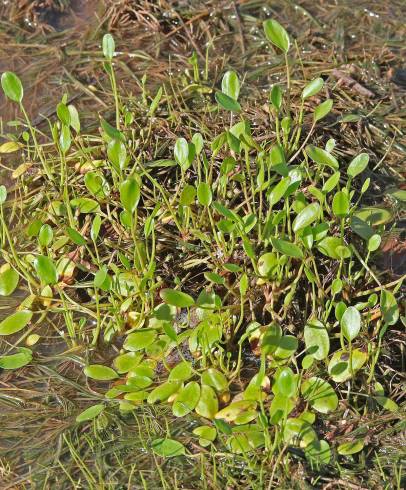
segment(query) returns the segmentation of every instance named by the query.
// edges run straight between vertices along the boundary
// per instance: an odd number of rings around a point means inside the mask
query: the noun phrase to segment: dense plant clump
[[[224,115],[225,129],[208,142],[203,128],[175,141],[172,154],[150,162],[143,159],[142,139],[134,131],[134,114],[120,99],[114,69],[115,40],[108,33],[103,40],[104,68],[111,82],[115,104],[115,125],[101,118],[100,137],[83,133],[77,109],[63,97],[56,110],[58,120],[50,125],[52,144],[43,145],[25,110],[23,88],[16,74],[4,72],[0,81],[5,95],[21,107],[26,127],[19,140],[11,140],[0,147],[3,154],[24,150],[25,161],[14,172],[23,187],[9,200],[5,185],[0,187],[1,250],[4,262],[0,271],[0,295],[9,296],[22,284],[30,292],[15,312],[0,323],[0,336],[17,335],[8,352],[0,358],[1,369],[17,369],[35,361],[35,345],[40,341],[40,327],[46,318],[55,325],[70,347],[85,343],[89,349],[83,372],[102,399],[77,415],[78,424],[99,419],[106,410],[132,411],[145,404],[169,404],[175,418],[194,413],[201,423],[192,431],[199,446],[224,449],[243,456],[259,449],[282,456],[288,446],[299,447],[313,467],[327,465],[338,454],[349,455],[363,450],[364,438],[344,440],[333,447],[319,432],[318,422],[359,393],[356,409],[398,410],[376,375],[383,335],[400,320],[396,296],[402,279],[385,284],[369,263],[380,246],[382,233],[392,217],[386,209],[360,205],[371,181],[362,177],[369,164],[368,153],[361,153],[349,162],[341,161],[332,138],[322,147],[311,144],[315,128],[332,110],[333,100],[329,98],[312,108],[310,129],[304,123],[312,98],[323,91],[324,79],[316,78],[302,88],[299,113],[293,111],[288,54],[291,42],[286,30],[274,20],[264,22],[265,37],[286,57],[287,88],[274,84],[269,93],[269,116],[273,131],[260,142],[255,138],[240,101],[240,79],[234,71],[225,72],[212,109]],[[169,436],[152,441],[151,450],[164,457],[188,454],[186,446]],[[151,131],[154,114],[165,106],[170,112],[170,101],[161,87],[147,109],[144,131]],[[110,345],[110,361],[94,361],[99,346]],[[170,268],[176,253],[183,267]]]

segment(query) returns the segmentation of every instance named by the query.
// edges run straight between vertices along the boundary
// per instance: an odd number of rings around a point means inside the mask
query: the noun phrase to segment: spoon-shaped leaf
[[[182,170],[186,171],[189,167],[189,146],[185,138],[178,138],[176,141],[174,148],[174,155],[175,159],[182,169]]]
[[[316,107],[313,114],[314,122],[316,122],[322,119],[331,111],[333,104],[333,100],[331,99],[327,99]]]
[[[275,386],[277,392],[286,397],[291,397],[295,395],[297,387],[297,382],[296,377],[290,367],[284,367],[277,375]]]
[[[8,370],[17,369],[26,365],[31,362],[32,358],[32,350],[25,348],[19,348],[17,353],[0,357],[0,368]]]
[[[334,170],[338,170],[339,166],[338,162],[334,156],[327,152],[327,151],[309,144],[306,148],[306,152],[309,157],[316,163],[320,165],[326,165],[334,169]]]
[[[324,80],[320,77],[313,80],[306,85],[302,92],[302,98],[305,99],[315,95],[322,89],[324,84]]]
[[[3,72],[1,79],[1,84],[4,92],[6,96],[12,101],[20,103],[23,98],[23,87],[21,82],[17,75],[12,72]]]
[[[327,413],[336,409],[338,405],[338,398],[332,386],[326,381],[316,376],[302,382],[301,390],[304,397],[315,410],[322,413]]]
[[[103,36],[102,46],[103,50],[103,54],[105,58],[111,61],[114,55],[115,48],[115,44],[113,36],[108,33]]]
[[[283,94],[282,90],[280,86],[281,85],[274,84],[271,90],[270,97],[271,102],[274,108],[277,112],[279,112],[282,106]]]
[[[92,364],[94,365],[89,365],[84,368],[84,374],[88,377],[97,380],[103,381],[107,381],[115,379],[118,377],[118,374],[110,367],[98,364]]]
[[[200,182],[197,188],[197,197],[200,204],[204,206],[210,206],[210,205],[212,201],[212,192],[210,186],[205,182]]]
[[[4,266],[0,268],[0,296],[8,296],[12,294],[18,286],[19,278],[18,274],[9,264],[5,264]]]
[[[189,383],[182,389],[180,391],[174,402],[172,410],[174,415],[177,417],[182,417],[194,410],[200,398],[200,385],[196,382],[193,381]]]
[[[272,19],[267,19],[263,24],[265,34],[268,40],[271,42],[285,53],[287,53],[289,49],[290,44],[290,40],[287,31],[276,20]]]
[[[163,289],[160,293],[161,298],[163,299],[165,303],[181,308],[186,308],[190,307],[194,305],[194,299],[189,295],[180,291],[172,289]]]
[[[346,216],[348,214],[350,205],[347,193],[343,191],[338,191],[334,196],[332,206],[333,211],[334,215],[341,218]]]
[[[162,439],[157,439],[152,442],[152,448],[154,452],[158,455],[166,458],[178,456],[185,454],[185,446],[181,443],[172,439],[166,439],[160,438]]]
[[[45,256],[38,256],[34,261],[34,267],[36,271],[38,276],[42,282],[47,285],[52,285],[57,283],[58,279],[58,275],[57,270],[53,261],[49,257]]]
[[[387,325],[395,325],[399,318],[399,308],[395,296],[390,291],[386,290],[381,290],[380,304],[381,310],[384,320]]]
[[[340,324],[344,337],[350,342],[357,337],[361,327],[361,316],[358,310],[355,307],[351,306],[346,309],[346,310],[341,318]]]
[[[92,420],[98,416],[104,409],[104,405],[102,404],[96,404],[88,408],[80,413],[76,418],[76,422],[80,423],[81,422]]]
[[[238,112],[242,109],[241,108],[240,104],[234,99],[226,94],[223,93],[219,91],[215,93],[215,98],[218,104],[224,109],[233,112]]]
[[[3,320],[0,324],[0,335],[10,335],[18,332],[28,325],[33,315],[32,311],[26,310],[21,310],[23,311],[18,311],[12,314]]]
[[[314,202],[305,207],[302,211],[298,214],[293,222],[292,228],[295,233],[304,228],[313,222],[318,218],[320,210],[320,206],[318,202]]]
[[[348,167],[347,172],[348,176],[352,177],[353,178],[363,172],[368,165],[369,159],[369,155],[366,153],[361,153],[361,154],[355,157],[351,162]]]
[[[137,208],[140,197],[140,187],[138,183],[135,178],[129,178],[123,182],[120,186],[120,197],[121,203],[126,211],[132,214]]]
[[[240,89],[240,85],[239,81],[238,76],[234,71],[227,71],[224,75],[222,81],[222,93],[225,94],[236,101],[238,100]]]
[[[154,404],[154,403],[166,401],[169,397],[178,391],[181,385],[181,381],[168,381],[156,387],[149,395],[147,401],[150,404]]]
[[[4,185],[0,185],[0,206],[6,201],[7,195],[7,190],[5,186]]]
[[[271,238],[271,242],[274,248],[279,252],[290,257],[299,258],[303,258],[303,253],[301,249],[295,244],[284,240],[275,238]]]
[[[320,360],[324,359],[328,356],[330,345],[329,336],[327,330],[323,324],[319,321],[314,319],[309,321],[306,325],[304,329],[304,337],[306,348],[309,352],[315,359]]]

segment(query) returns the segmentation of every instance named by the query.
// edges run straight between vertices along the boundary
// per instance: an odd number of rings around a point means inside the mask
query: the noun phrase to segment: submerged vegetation
[[[186,488],[292,488],[290,468],[298,463],[313,489],[329,478],[340,480],[353,463],[361,465],[368,456],[380,467],[381,488],[401,488],[404,477],[402,453],[389,469],[381,465],[374,438],[375,427],[396,435],[405,429],[403,385],[394,385],[380,365],[388,336],[406,323],[400,305],[403,276],[392,277],[375,266],[383,238],[394,219],[394,211],[369,199],[372,185],[369,170],[382,164],[363,151],[349,158],[340,141],[327,136],[335,96],[320,76],[305,83],[293,78],[289,55],[293,42],[281,24],[272,19],[263,23],[263,36],[285,63],[286,84],[273,84],[262,102],[268,119],[256,122],[244,100],[244,82],[234,70],[226,70],[216,91],[209,88],[207,65],[194,53],[182,89],[175,91],[169,82],[148,93],[144,77],[140,97],[122,98],[114,62],[116,43],[109,33],[102,38],[103,68],[111,87],[113,112],[101,117],[97,131],[86,132],[79,109],[63,95],[47,131],[38,131],[26,111],[23,86],[16,73],[4,72],[0,80],[5,96],[17,105],[22,118],[13,123],[18,132],[0,147],[1,154],[21,155],[22,160],[13,172],[17,187],[0,186],[1,296],[10,296],[19,288],[27,292],[19,306],[0,323],[0,334],[4,346],[0,361],[3,372],[25,371],[35,364],[49,374],[56,371],[41,360],[45,356],[56,362],[61,354],[77,367],[66,400],[85,389],[76,381],[86,379],[85,404],[73,414],[66,406],[64,414],[74,418],[74,430],[59,439],[81,472],[74,482],[65,467],[67,455],[60,449],[59,465],[67,476],[66,488],[118,488],[115,472],[126,470],[123,488],[182,488],[182,472],[195,471]],[[94,474],[86,467],[94,447],[100,445],[108,462]],[[194,112],[204,115],[201,120],[178,111],[185,91],[193,89]],[[58,485],[59,478],[40,467],[30,477],[40,485]],[[390,191],[394,208],[401,211],[406,196],[400,185]],[[121,442],[122,460],[107,453],[111,434]],[[49,337],[62,338],[55,352],[47,353]],[[159,484],[149,475],[148,458],[155,462]],[[204,120],[219,121],[214,135]],[[140,431],[135,445],[127,435]],[[181,117],[181,132],[171,130]]]

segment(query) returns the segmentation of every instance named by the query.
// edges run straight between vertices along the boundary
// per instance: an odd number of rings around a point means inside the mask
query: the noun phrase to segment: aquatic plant
[[[335,449],[320,436],[315,423],[359,392],[356,402],[358,411],[372,401],[374,409],[397,411],[396,401],[387,398],[375,374],[384,334],[400,320],[396,296],[403,278],[384,284],[369,262],[379,248],[385,225],[393,218],[386,209],[360,205],[371,181],[363,178],[370,156],[362,152],[349,162],[341,159],[331,138],[323,147],[311,143],[316,128],[333,109],[332,98],[313,106],[313,98],[321,94],[325,81],[318,77],[303,86],[297,113],[292,101],[289,59],[290,39],[284,28],[274,20],[264,22],[265,37],[285,56],[288,86],[273,85],[269,93],[270,138],[258,141],[245,115],[240,79],[234,71],[226,71],[212,102],[204,108],[227,121],[219,134],[207,141],[204,127],[182,134],[154,160],[145,160],[144,149],[156,111],[166,110],[171,118],[171,98],[160,87],[141,113],[135,116],[118,91],[114,66],[115,42],[109,33],[103,40],[104,69],[111,83],[115,110],[114,125],[101,117],[100,136],[84,134],[77,109],[63,96],[56,110],[58,120],[50,123],[51,143],[45,143],[25,112],[23,88],[16,74],[5,72],[0,79],[5,95],[21,108],[25,127],[20,136],[1,145],[3,153],[24,152],[25,162],[13,172],[22,189],[7,199],[6,186],[0,186],[1,250],[5,262],[0,272],[0,294],[9,296],[20,286],[29,292],[16,311],[0,323],[0,336],[18,335],[0,360],[2,369],[18,369],[35,361],[35,345],[40,342],[43,324],[48,320],[61,334],[71,349],[81,344],[87,348],[84,374],[102,399],[77,415],[77,423],[96,421],[117,407],[127,413],[145,405],[168,404],[176,418],[194,414],[202,423],[192,431],[201,447],[223,448],[244,456],[259,448],[280,463],[288,445],[302,449],[310,464],[318,468],[331,462],[333,449],[342,456],[362,451],[364,438],[337,444]],[[189,454],[185,446],[169,436],[153,440],[150,447],[157,455],[167,457]],[[110,345],[111,362],[97,361],[98,347]],[[141,130],[134,125],[138,116],[143,126]]]

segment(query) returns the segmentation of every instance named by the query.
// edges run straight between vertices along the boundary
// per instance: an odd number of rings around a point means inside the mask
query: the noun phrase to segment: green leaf
[[[276,20],[272,19],[267,19],[269,20],[264,21],[263,25],[264,31],[266,36],[269,41],[280,49],[285,53],[287,53],[289,49],[290,44],[290,40],[287,32]]]
[[[350,356],[348,352],[341,350],[335,352],[330,361],[328,367],[328,371],[332,379],[337,383],[346,381],[352,377],[352,374],[350,368]],[[367,354],[357,349],[352,350],[351,358],[352,372],[355,373],[363,367],[366,362],[368,358]]]
[[[72,241],[74,243],[79,246],[83,246],[87,243],[84,237],[76,230],[72,228],[68,227],[66,229],[66,233]]]
[[[195,186],[188,184],[186,184],[181,193],[179,200],[179,204],[185,206],[190,206],[195,200],[196,194],[196,190]]]
[[[185,381],[189,379],[193,374],[192,367],[191,363],[187,361],[182,361],[173,368],[172,369],[169,375],[168,380],[171,381]]]
[[[272,86],[270,97],[271,102],[274,108],[277,112],[279,112],[282,106],[283,96],[282,88],[277,84],[276,84]]]
[[[302,211],[298,214],[293,222],[292,228],[295,233],[309,225],[314,222],[318,218],[320,211],[320,203],[314,202],[305,207]]]
[[[109,124],[107,121],[102,118],[101,119],[101,125],[103,130],[108,137],[113,140],[121,141],[125,141],[124,135],[117,129]]]
[[[288,257],[299,258],[303,258],[303,253],[301,249],[295,244],[284,240],[275,238],[271,238],[271,242],[273,247],[279,252],[284,255],[287,255]]]
[[[5,186],[4,185],[0,185],[0,207],[6,201],[7,197],[7,190]]]
[[[361,326],[361,316],[359,312],[355,307],[351,306],[352,307],[348,307],[341,318],[340,324],[344,337],[350,342],[356,338],[360,330]]]
[[[328,413],[335,410],[338,405],[338,398],[332,386],[326,381],[317,377],[313,377],[304,381],[301,386],[301,391],[304,397],[313,409],[321,413]]]
[[[325,255],[334,259],[339,259],[340,257],[337,252],[337,248],[341,246],[345,245],[343,239],[339,237],[333,237],[327,236],[318,242],[317,247],[319,251]]]
[[[115,48],[115,44],[113,36],[108,33],[103,36],[103,38],[102,45],[104,57],[110,61],[111,61],[114,55]]]
[[[172,289],[164,289],[160,291],[160,296],[165,303],[181,308],[188,308],[194,305],[194,299],[189,295],[180,291]]]
[[[308,422],[299,418],[289,418],[286,422],[283,433],[284,442],[288,444],[296,443],[300,443],[300,446],[305,448],[314,441],[317,440],[317,436],[314,430]]]
[[[349,211],[349,207],[350,205],[348,197],[347,192],[343,191],[340,191],[335,194],[333,199],[332,208],[334,215],[340,218],[342,218],[348,215]]]
[[[19,281],[19,275],[9,264],[5,264],[4,266],[0,268],[0,296],[9,296],[14,292],[18,285]]]
[[[84,178],[84,182],[88,191],[92,194],[97,198],[102,198],[106,197],[109,193],[109,185],[105,178],[100,174],[96,172],[87,172]]]
[[[237,74],[233,71],[227,71],[224,75],[222,81],[222,93],[235,100],[236,101],[238,100],[240,89],[240,85],[239,80]]]
[[[147,401],[150,405],[158,402],[162,402],[166,401],[169,397],[178,391],[181,386],[181,381],[168,381],[156,387],[148,396]]]
[[[304,337],[306,348],[309,354],[313,357],[318,360],[322,360],[326,358],[329,354],[330,344],[329,337],[326,327],[319,321],[314,319],[307,322],[304,329]]]
[[[70,126],[71,121],[70,117],[70,113],[68,107],[62,102],[58,104],[56,109],[59,120],[66,126]]]
[[[210,419],[214,419],[214,417],[218,411],[218,400],[215,392],[212,387],[205,385],[201,385],[201,393],[199,401],[195,408],[196,413],[201,416]]]
[[[355,454],[361,451],[364,447],[364,440],[360,439],[356,440],[345,443],[339,445],[337,450],[340,455],[350,455]]]
[[[270,414],[272,424],[277,423],[278,420],[283,417],[287,417],[292,411],[295,407],[295,402],[291,399],[286,397],[279,393],[276,393],[272,401],[269,412]]]
[[[278,393],[288,398],[292,397],[296,394],[297,386],[297,379],[290,367],[286,367],[282,369],[277,374],[275,382],[275,388]]]
[[[94,405],[89,407],[80,413],[76,418],[76,422],[80,423],[86,421],[92,420],[98,416],[104,410],[105,406],[102,404],[96,404]]]
[[[1,79],[1,84],[5,95],[12,101],[20,103],[23,98],[23,87],[20,80],[17,75],[12,72],[7,71],[2,74]]]
[[[165,438],[161,438],[153,441],[152,446],[153,451],[158,455],[166,458],[178,456],[185,455],[185,448],[183,444],[179,442],[172,439]]]
[[[196,154],[199,155],[203,149],[204,145],[204,141],[202,135],[199,133],[195,133],[192,138],[192,142],[195,148]]]
[[[0,335],[10,335],[14,333],[18,332],[28,325],[30,322],[33,314],[32,311],[26,310],[21,310],[23,311],[18,311],[9,316],[3,320],[0,324]]]
[[[115,370],[120,374],[129,372],[134,370],[140,363],[142,359],[142,354],[134,352],[126,352],[128,353],[121,354],[115,358],[113,362]]]
[[[314,122],[316,122],[322,119],[329,114],[332,108],[333,104],[333,100],[331,99],[327,99],[316,107],[314,111],[313,116]]]
[[[292,182],[291,181],[290,177],[286,177],[281,179],[279,183],[275,186],[269,194],[268,199],[270,207],[272,207],[276,204],[283,198],[285,194]]]
[[[366,222],[371,226],[377,226],[388,223],[393,220],[393,215],[389,210],[381,208],[375,207],[367,207],[357,210],[353,215]]]
[[[193,382],[188,383],[185,387],[181,389],[175,400],[172,408],[173,414],[177,417],[182,417],[194,410],[200,398],[200,386],[197,382],[191,381]]]
[[[315,95],[322,89],[324,84],[324,80],[320,77],[313,80],[306,85],[302,92],[302,99],[305,99],[311,97]]]
[[[215,94],[215,98],[217,102],[223,109],[234,112],[238,112],[242,109],[240,105],[236,100],[229,96],[221,92],[217,91]]]
[[[356,216],[352,216],[350,224],[352,230],[362,238],[367,241],[374,235],[374,231],[370,225],[365,221]]]
[[[279,263],[276,254],[272,252],[268,252],[260,256],[258,263],[258,271],[261,277],[270,277],[275,271]]]
[[[348,176],[354,178],[358,175],[363,172],[368,165],[369,159],[369,155],[366,153],[361,153],[361,154],[354,158],[349,165],[347,171]]]
[[[210,443],[214,441],[216,439],[217,435],[217,431],[215,427],[203,426],[199,426],[193,430],[193,434],[199,437],[199,443],[202,447],[206,447],[210,445]]]
[[[94,199],[82,197],[83,198],[76,198],[71,200],[70,203],[72,207],[76,208],[76,209],[79,213],[84,214],[99,213],[100,211],[100,207],[97,201],[94,200]]]
[[[383,396],[375,396],[374,398],[377,402],[380,405],[385,409],[392,412],[395,412],[399,410],[399,406],[394,401],[387,397]]]
[[[127,153],[126,146],[122,140],[114,138],[108,143],[107,150],[107,156],[117,172],[121,171],[126,167]]]
[[[40,229],[38,237],[39,244],[43,247],[47,247],[52,243],[53,237],[53,231],[51,226],[47,224],[44,224]]]
[[[189,159],[189,146],[185,138],[177,138],[174,148],[174,155],[175,159],[180,166],[183,171],[185,171],[189,168],[190,164]]]
[[[37,256],[34,261],[34,267],[38,276],[43,284],[48,285],[52,285],[58,283],[58,275],[56,267],[53,261],[49,257],[45,256]]]
[[[127,350],[135,352],[136,351],[141,350],[147,347],[152,344],[155,340],[157,336],[157,332],[152,329],[140,329],[140,330],[130,333],[127,337],[123,346]]]
[[[330,463],[331,457],[331,452],[329,444],[324,440],[314,440],[306,447],[305,452],[306,459],[309,461],[312,466],[314,465],[317,469],[321,465],[326,465]]]
[[[205,182],[200,182],[197,188],[197,197],[200,204],[204,206],[210,206],[210,205],[212,201],[212,192],[210,186]]]
[[[373,252],[379,249],[381,242],[381,236],[378,234],[374,234],[368,239],[367,246],[369,252]]]
[[[110,367],[98,364],[94,364],[84,367],[84,374],[88,377],[95,380],[103,381],[107,381],[115,379],[118,377],[118,374]]]
[[[7,370],[17,369],[22,367],[30,363],[32,359],[32,350],[25,348],[19,348],[17,353],[0,357],[0,368]]]
[[[140,187],[138,183],[135,178],[130,178],[121,183],[120,188],[120,200],[125,210],[132,214],[134,213],[138,205],[140,197]]]
[[[95,241],[96,241],[99,235],[100,230],[102,221],[100,215],[96,215],[93,220],[91,229],[90,234],[92,240]]]
[[[202,385],[210,386],[215,389],[219,394],[228,390],[228,383],[227,379],[223,373],[214,368],[209,368],[202,373],[201,378]]]
[[[60,133],[59,141],[59,145],[62,152],[62,153],[66,154],[69,149],[71,145],[71,135],[70,130],[68,126],[62,125]]]
[[[326,151],[321,148],[316,147],[312,145],[308,145],[306,148],[306,152],[309,157],[316,163],[320,165],[326,165],[334,169],[334,170],[338,170],[339,166],[338,162],[335,157]]]
[[[80,121],[78,112],[75,106],[73,105],[68,105],[68,109],[70,116],[70,125],[78,134],[80,131]]]
[[[386,290],[382,290],[380,298],[380,306],[383,317],[384,322],[388,325],[395,325],[399,318],[399,310],[395,296],[390,291]]]
[[[162,87],[159,87],[157,93],[152,101],[149,109],[149,113],[148,113],[150,117],[154,114],[158,106],[162,96],[163,91]]]

